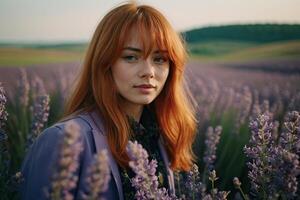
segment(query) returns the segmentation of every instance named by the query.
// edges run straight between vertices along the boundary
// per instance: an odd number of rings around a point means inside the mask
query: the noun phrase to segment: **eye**
[[[155,55],[153,59],[154,63],[159,64],[160,64],[160,65],[168,62],[170,60],[166,57],[161,55],[157,55],[156,57]]]
[[[123,59],[128,62],[135,62],[139,60],[137,59],[139,59],[137,55],[126,55],[122,56],[122,58]]]

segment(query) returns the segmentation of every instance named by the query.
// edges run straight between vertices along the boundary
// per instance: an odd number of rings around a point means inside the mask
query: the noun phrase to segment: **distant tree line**
[[[190,30],[182,33],[185,39],[188,43],[192,43],[205,41],[218,40],[233,40],[253,42],[263,43],[270,42],[286,40],[291,40],[300,39],[300,24],[247,24],[243,25],[235,25],[215,26],[207,27],[196,29]]]

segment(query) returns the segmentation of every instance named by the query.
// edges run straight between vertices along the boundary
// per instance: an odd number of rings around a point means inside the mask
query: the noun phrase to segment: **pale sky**
[[[111,9],[124,1],[118,0],[0,0],[0,42],[11,41],[23,41],[27,42],[36,41],[88,41],[91,37],[96,26],[102,17]],[[300,0],[140,0],[139,3],[152,5],[163,13],[169,20],[176,30],[181,31],[203,26],[242,23],[300,23]]]

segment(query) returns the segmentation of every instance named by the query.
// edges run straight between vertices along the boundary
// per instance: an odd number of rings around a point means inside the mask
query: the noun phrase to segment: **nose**
[[[147,59],[143,60],[140,71],[139,76],[142,78],[153,78],[154,76],[154,67],[150,60],[151,59]]]

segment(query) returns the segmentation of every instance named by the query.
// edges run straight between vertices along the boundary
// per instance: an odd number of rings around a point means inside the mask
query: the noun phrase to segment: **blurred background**
[[[250,137],[249,122],[261,113],[268,113],[274,123],[274,133],[278,138],[284,129],[285,117],[289,111],[300,109],[300,1],[294,0],[241,0],[212,0],[208,1],[190,0],[147,0],[138,2],[151,5],[160,10],[169,20],[173,26],[183,37],[186,41],[189,57],[186,70],[186,79],[197,101],[198,133],[194,146],[203,182],[207,182],[208,165],[203,158],[207,147],[205,142],[208,138],[212,128],[222,126],[222,132],[216,150],[217,157],[212,163],[220,178],[216,186],[223,190],[231,190],[230,199],[236,197],[237,190],[233,190],[232,178],[236,176],[242,180],[245,191],[249,193],[250,183],[248,177],[247,160],[243,149]],[[65,99],[83,60],[86,49],[97,24],[108,11],[124,1],[92,0],[87,1],[73,0],[22,0],[0,0],[0,80],[8,98],[6,105],[9,115],[6,127],[8,133],[8,152],[12,159],[9,174],[17,172],[26,150],[26,141],[31,133],[32,124],[38,115],[33,114],[38,95],[50,94],[50,101],[45,103],[50,106],[49,115],[42,127],[48,127],[60,118]]]

